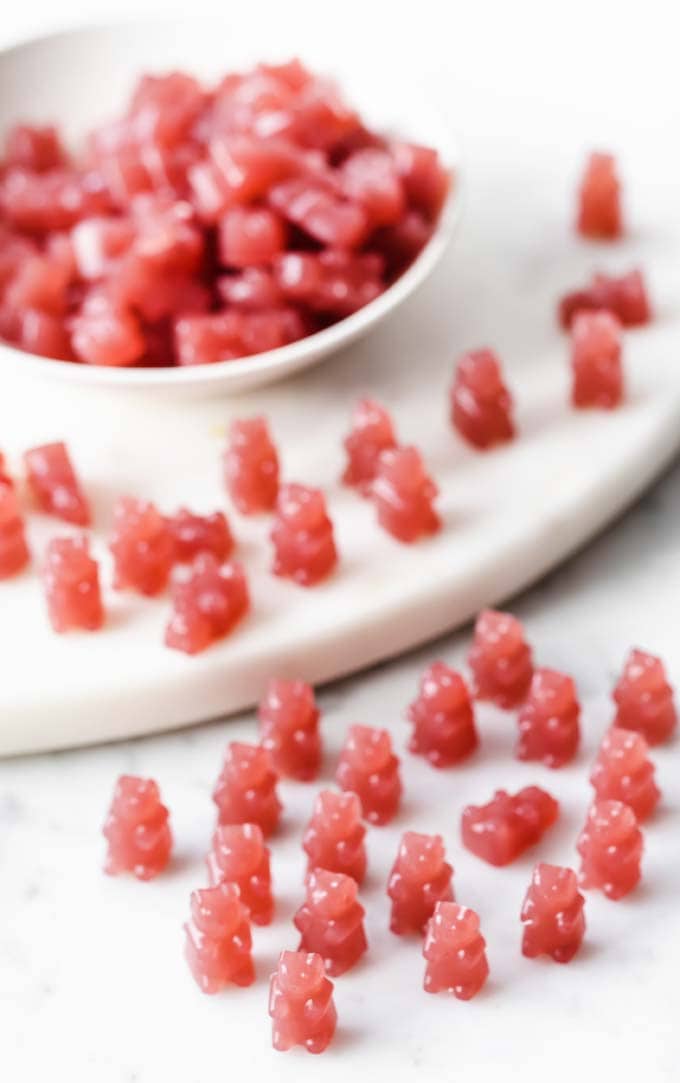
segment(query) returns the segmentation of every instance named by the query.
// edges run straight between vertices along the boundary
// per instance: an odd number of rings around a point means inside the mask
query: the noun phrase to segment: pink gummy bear
[[[97,562],[90,556],[88,540],[84,538],[54,538],[48,543],[43,571],[43,579],[49,619],[55,632],[62,633],[70,629],[97,630],[102,626],[104,619]]]
[[[231,426],[228,445],[224,457],[224,476],[227,489],[238,510],[247,515],[270,510],[275,506],[279,485],[279,464],[278,455],[269,433],[266,420],[263,416],[235,421]]]
[[[30,556],[25,536],[24,520],[20,513],[17,495],[13,483],[6,475],[0,474],[0,580],[13,576],[23,569],[29,561]]]
[[[424,756],[434,767],[443,768],[457,763],[469,755],[478,746],[478,738],[470,695],[462,676],[439,661],[432,664],[425,672],[421,680],[419,697],[409,707],[408,716],[414,727],[408,748],[412,753]]]
[[[277,774],[272,770],[270,758],[266,750],[260,747],[233,741],[227,748],[222,769],[213,792],[213,799],[218,809],[218,821],[219,825],[252,823],[259,825],[265,837],[271,835],[277,827],[282,807],[277,794]]]
[[[660,791],[655,781],[655,767],[648,757],[648,747],[643,735],[612,726],[604,737],[590,777],[597,800],[611,799],[620,801],[632,808],[638,821],[642,821],[651,815],[660,799]]]
[[[352,428],[349,434],[345,437],[344,446],[347,452],[348,460],[342,479],[343,483],[357,488],[363,496],[370,495],[371,484],[375,478],[380,452],[398,447],[392,419],[389,414],[381,405],[370,399],[360,399],[355,406],[352,417]]]
[[[634,889],[641,877],[640,867],[643,848],[643,839],[633,810],[622,802],[615,800],[595,801],[589,810],[586,822],[577,842],[577,849],[581,857],[580,883],[582,887],[600,889],[609,899],[618,900]]]
[[[615,158],[610,153],[594,152],[589,156],[578,194],[577,230],[587,238],[612,240],[620,237],[623,232],[620,183],[617,174]]]
[[[518,759],[526,761],[539,761],[551,768],[558,768],[572,760],[576,753],[580,739],[580,708],[573,679],[555,670],[539,668],[534,671],[527,699],[522,706],[518,717],[519,737],[516,752]]]
[[[243,903],[248,909],[251,921],[258,925],[267,925],[273,920],[274,904],[271,884],[270,853],[264,842],[262,831],[256,823],[228,824],[217,827],[212,840],[212,848],[207,858],[209,881],[213,886],[226,881],[237,886]]]
[[[91,520],[89,505],[82,491],[65,444],[60,442],[29,449],[24,455],[28,484],[40,509],[76,525],[87,526]]]
[[[212,553],[204,552],[195,557],[189,569],[178,571],[172,581],[172,612],[165,631],[165,645],[192,655],[200,652],[229,634],[246,615],[250,607],[250,597],[244,570],[239,563],[221,564]]]
[[[321,491],[298,484],[281,485],[277,501],[275,521],[271,531],[271,538],[274,548],[273,570],[276,575],[290,579],[303,586],[312,586],[330,574],[338,560],[332,523],[327,513],[325,500]]]
[[[168,810],[161,802],[159,789],[156,781],[123,775],[117,781],[112,802],[103,829],[108,845],[105,872],[113,876],[123,872],[132,872],[139,880],[150,880],[164,870],[169,861],[172,845],[172,837],[168,821],[169,817]]]
[[[378,521],[383,528],[401,542],[412,543],[424,535],[436,533],[441,527],[441,520],[432,504],[438,493],[438,488],[426,472],[420,453],[414,446],[385,450],[380,453],[371,492],[377,511]]]
[[[515,431],[512,415],[512,398],[503,381],[500,363],[495,353],[488,348],[468,352],[458,361],[451,393],[451,422],[462,437],[475,447],[482,450],[513,439]]]
[[[641,733],[649,745],[655,745],[666,741],[677,727],[677,717],[672,688],[667,680],[662,659],[634,648],[626,661],[623,672],[613,692],[613,696],[617,709],[614,725]]]
[[[503,866],[512,862],[524,851],[538,842],[544,833],[556,821],[559,811],[558,802],[547,792],[535,786],[529,786],[512,795],[503,790],[496,791],[492,800],[483,806],[468,806],[463,810],[461,822],[462,840],[467,849],[482,859],[495,866]]]
[[[318,1054],[326,1049],[333,1037],[337,1023],[337,1015],[333,998],[333,982],[326,976],[322,957],[315,953],[285,951],[280,954],[278,966],[270,981],[269,1013],[273,1021],[272,1039],[275,1050],[286,1051],[296,1045],[302,1045],[311,1053]]]
[[[430,993],[449,992],[461,1000],[469,1000],[477,994],[486,982],[489,972],[485,941],[480,932],[478,915],[475,911],[448,901],[438,901],[428,922],[422,956],[427,960],[424,979],[424,990]]]
[[[269,683],[259,707],[260,733],[261,744],[269,752],[273,766],[280,775],[307,782],[317,776],[321,761],[321,740],[319,730],[319,711],[316,705],[313,688],[302,680],[273,679]]]
[[[591,311],[583,310],[575,314],[571,327],[572,404],[578,408],[613,409],[620,404],[624,396],[624,381],[622,365],[621,325],[618,319],[607,310]]]
[[[524,926],[522,952],[526,957],[533,958],[543,954],[550,955],[557,963],[568,963],[578,951],[585,933],[584,898],[578,890],[576,873],[571,869],[540,862],[535,868],[521,911],[521,920]]]
[[[366,872],[367,858],[364,838],[366,830],[361,821],[361,808],[359,798],[353,793],[337,793],[327,790],[319,793],[316,799],[312,815],[303,837],[303,848],[308,856],[308,867],[310,871],[320,868],[349,875],[359,884],[363,881]]]
[[[393,752],[389,731],[356,724],[350,727],[339,761],[336,776],[337,785],[344,791],[351,791],[359,797],[363,818],[376,825],[384,825],[394,818],[400,804],[402,789],[398,758]]]
[[[307,876],[305,901],[295,914],[294,923],[301,934],[299,951],[316,952],[323,958],[327,973],[335,977],[352,968],[367,949],[363,920],[365,911],[357,899],[357,884],[350,876],[317,868]]]
[[[167,520],[174,546],[174,561],[179,562],[191,562],[199,553],[209,552],[220,562],[226,561],[234,547],[234,540],[227,520],[223,513],[218,511],[204,516],[196,514],[183,507]]]
[[[469,654],[468,661],[473,677],[475,697],[481,700],[488,700],[505,709],[516,707],[524,701],[528,692],[533,673],[532,652],[525,640],[522,624],[511,614],[485,609],[479,614],[475,626],[473,644]]]
[[[193,892],[191,898],[191,919],[185,926],[185,955],[194,979],[205,994],[215,994],[231,983],[241,987],[250,985],[256,980],[251,952],[252,942],[247,910],[240,898],[238,888],[228,882]]]
[[[114,509],[114,523],[110,547],[114,561],[114,587],[119,590],[132,589],[149,596],[159,594],[166,586],[174,556],[173,540],[167,522],[153,504],[125,496],[117,500]]]
[[[451,881],[453,872],[451,865],[446,862],[443,838],[439,835],[429,835],[408,831],[402,836],[397,856],[389,877],[387,893],[392,901],[390,924],[390,929],[398,935],[423,932],[434,911],[436,904],[441,901],[452,901],[454,897]]]

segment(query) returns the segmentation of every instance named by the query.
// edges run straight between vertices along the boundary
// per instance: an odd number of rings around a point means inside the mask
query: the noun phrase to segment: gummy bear
[[[201,551],[185,574],[175,576],[172,583],[172,613],[165,632],[165,645],[189,654],[199,653],[215,642],[227,636],[249,611],[250,601],[247,581],[242,566],[236,563],[221,564],[212,553]]]
[[[443,839],[440,835],[429,835],[408,831],[403,834],[396,859],[389,877],[387,893],[392,901],[390,927],[395,934],[422,933],[433,914],[437,903],[441,901],[453,901],[454,897],[451,881],[453,869],[446,861]]]
[[[610,799],[621,801],[632,809],[638,822],[648,818],[654,810],[660,797],[660,791],[655,782],[655,767],[649,759],[647,742],[641,734],[612,726],[605,735],[592,771],[590,778],[597,800]]]
[[[672,688],[667,679],[662,659],[635,648],[626,660],[623,672],[613,692],[613,697],[617,708],[614,723],[618,727],[639,732],[644,736],[649,745],[656,745],[667,740],[676,728],[677,717]]]
[[[472,672],[475,697],[481,700],[490,700],[500,707],[507,709],[515,707],[522,703],[528,693],[533,673],[532,652],[525,640],[522,624],[511,614],[485,609],[479,615],[475,624],[473,644],[468,657],[468,663]]]
[[[352,725],[349,730],[339,761],[336,773],[337,784],[342,790],[354,792],[360,800],[363,818],[376,825],[385,825],[395,817],[401,799],[402,787],[399,769],[399,760],[393,752],[390,734],[387,730],[374,728],[363,725]]]
[[[422,536],[436,533],[441,527],[441,519],[432,505],[439,490],[426,471],[419,451],[412,446],[387,450],[380,453],[371,492],[377,511],[378,522],[389,533],[404,543],[412,543]]]
[[[226,487],[232,500],[241,513],[247,515],[271,510],[275,505],[279,487],[279,465],[278,454],[269,434],[266,418],[261,417],[233,421],[230,428],[229,441],[224,457],[224,475]]]
[[[82,491],[70,459],[66,446],[63,441],[29,449],[24,455],[28,484],[40,509],[68,522],[83,526],[89,525],[91,519],[89,505]]]
[[[325,974],[323,958],[317,953],[283,951],[280,956],[277,969],[270,981],[269,1013],[273,1021],[273,1045],[276,1050],[285,1051],[296,1045],[302,1045],[312,1054],[322,1053],[332,1040],[337,1024],[337,1015],[333,999],[333,983]]]
[[[261,828],[255,823],[240,824],[227,824],[217,827],[212,840],[212,848],[207,858],[209,881],[213,886],[225,881],[238,887],[242,901],[248,909],[251,921],[258,925],[267,925],[273,920],[274,904],[271,885],[270,853],[264,842]]]
[[[427,960],[424,980],[425,992],[434,993],[444,991],[452,993],[460,1000],[469,1000],[477,994],[486,982],[489,972],[485,941],[480,932],[478,915],[475,911],[448,901],[438,901],[428,922],[422,956]]]
[[[306,900],[295,914],[294,923],[301,934],[299,951],[316,952],[323,958],[327,973],[334,977],[342,974],[354,966],[363,953],[368,949],[363,921],[365,911],[357,899],[357,884],[350,876],[317,868],[309,873],[306,882]]]
[[[519,735],[516,755],[521,760],[539,761],[551,768],[559,768],[575,757],[580,738],[579,716],[580,708],[572,678],[554,670],[539,667],[534,672],[527,699],[522,706],[518,717]]]
[[[114,524],[110,547],[114,561],[114,587],[119,590],[132,589],[149,596],[157,595],[165,588],[173,561],[174,551],[173,541],[167,522],[153,504],[125,496],[117,500],[114,509]]]
[[[408,717],[415,726],[408,747],[413,754],[422,755],[435,767],[443,768],[459,762],[470,754],[479,745],[473,710],[468,689],[461,675],[438,660],[425,671],[421,680],[419,697],[409,706]]]
[[[522,952],[526,957],[533,958],[546,953],[559,963],[568,963],[578,951],[585,934],[584,897],[578,890],[576,874],[572,869],[548,864],[540,863],[533,869],[532,878],[521,911],[521,920],[524,926]]]
[[[571,325],[572,403],[576,408],[590,408],[613,409],[621,403],[624,395],[624,383],[621,356],[621,326],[617,318],[606,310],[594,311],[581,311],[576,314]]]
[[[512,398],[502,379],[500,361],[491,349],[479,349],[464,354],[457,364],[451,394],[451,423],[463,438],[478,449],[487,449],[497,444],[512,440],[516,432],[512,416]]]
[[[231,742],[227,748],[222,769],[213,792],[213,799],[218,809],[218,821],[219,825],[252,823],[259,825],[265,837],[271,835],[277,827],[282,807],[277,794],[277,775],[272,769],[270,759],[266,750],[260,747],[239,742]]]
[[[317,776],[321,761],[321,741],[319,731],[319,711],[316,705],[313,688],[302,680],[273,679],[269,683],[259,707],[260,733],[261,744],[269,753],[274,767],[280,775],[307,782]]]
[[[251,985],[256,980],[251,951],[252,941],[247,909],[240,898],[238,888],[228,882],[216,886],[196,891],[191,894],[191,920],[184,925],[185,939],[185,955],[192,974],[202,991],[207,994],[217,994],[230,983],[242,987]]]
[[[616,317],[624,327],[640,326],[650,322],[653,313],[642,273],[639,269],[634,269],[620,276],[599,273],[595,274],[590,284],[584,288],[570,292],[560,299],[558,310],[559,322],[563,328],[568,329],[578,311],[605,309]]]
[[[71,629],[97,630],[102,626],[104,619],[97,562],[90,556],[88,540],[84,538],[52,538],[47,547],[43,575],[49,619],[55,631],[61,633]]]
[[[366,872],[367,858],[364,838],[366,830],[361,821],[361,808],[359,798],[353,793],[337,793],[328,790],[318,793],[312,815],[303,837],[303,848],[308,857],[308,871],[320,868],[349,875],[359,884],[363,881]]]
[[[558,818],[559,804],[550,794],[536,786],[529,786],[512,795],[503,790],[496,791],[492,800],[485,805],[479,806],[470,805],[463,810],[461,822],[462,841],[468,850],[494,866],[503,866],[512,862],[527,849],[537,843],[545,832]]]
[[[25,536],[24,520],[20,513],[17,495],[12,481],[3,474],[0,478],[0,581],[16,574],[26,566],[30,558],[29,551]]]
[[[172,837],[168,821],[169,816],[167,808],[162,804],[157,782],[139,777],[122,775],[117,781],[112,802],[103,829],[108,846],[105,870],[110,876],[125,872],[132,872],[139,880],[150,880],[165,869],[169,861],[172,845]]]
[[[303,586],[312,586],[329,574],[338,562],[332,523],[327,514],[325,500],[321,491],[298,484],[286,484],[281,487],[277,500],[275,521],[271,531],[271,538],[274,548],[273,570],[276,575],[289,578]]]
[[[348,457],[347,465],[342,477],[343,484],[357,488],[362,495],[366,496],[370,495],[372,483],[376,474],[379,456],[382,451],[397,448],[397,441],[392,420],[386,409],[372,399],[361,399],[356,403],[352,417],[352,429],[343,441]]]
[[[216,512],[205,516],[197,515],[183,507],[167,520],[174,547],[174,561],[179,562],[191,562],[200,552],[209,552],[220,562],[225,561],[234,549],[234,540],[226,518],[222,512]]]
[[[643,848],[643,840],[633,809],[618,800],[595,801],[589,810],[585,825],[577,841],[577,849],[581,857],[580,884],[585,888],[595,888],[601,890],[609,899],[618,900],[634,889],[641,877],[640,867]]]
[[[593,239],[615,239],[621,236],[623,232],[620,185],[616,171],[616,164],[613,156],[607,153],[595,152],[590,155],[579,191],[579,201],[577,223],[577,229],[583,236]]]

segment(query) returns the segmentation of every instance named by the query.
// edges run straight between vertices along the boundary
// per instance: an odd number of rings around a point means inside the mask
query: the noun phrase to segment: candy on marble
[[[173,539],[166,520],[152,503],[126,496],[118,498],[114,507],[114,521],[110,547],[114,562],[114,587],[119,590],[132,589],[148,596],[156,595],[165,588],[173,561],[174,551]]]
[[[539,761],[551,768],[558,768],[572,760],[576,753],[580,739],[580,708],[573,679],[557,671],[545,668],[537,668],[534,672],[527,698],[521,708],[518,719],[519,735],[516,751],[518,759],[528,761]]]
[[[18,573],[29,563],[30,555],[26,540],[24,520],[20,512],[17,494],[13,483],[9,477],[4,475],[4,464],[0,476],[0,581]]]
[[[450,409],[451,423],[461,436],[475,447],[482,450],[513,439],[515,432],[512,397],[503,380],[500,362],[494,351],[485,348],[468,352],[457,363],[450,395]]]
[[[459,762],[470,754],[478,745],[478,737],[475,725],[474,713],[468,689],[462,676],[439,660],[428,667],[421,680],[419,696],[409,707],[408,716],[414,727],[408,746],[412,753],[424,756],[435,767],[443,768]]]
[[[172,612],[166,628],[165,641],[167,646],[189,654],[196,654],[228,635],[249,611],[250,603],[248,585],[242,565],[235,563],[221,564],[211,552],[201,552],[184,573],[175,575],[172,584]]]
[[[579,190],[578,201],[577,230],[585,237],[598,240],[610,240],[619,238],[623,232],[621,201],[621,186],[617,175],[615,157],[609,153],[595,152],[589,156]]]
[[[256,977],[251,953],[252,941],[247,909],[240,897],[238,888],[230,883],[221,883],[210,888],[194,891],[191,896],[191,919],[184,925],[185,939],[185,956],[194,979],[205,994],[217,994],[230,983],[242,987],[251,985]]]
[[[441,528],[441,520],[432,503],[438,494],[438,488],[426,471],[421,455],[417,448],[410,446],[389,449],[379,454],[375,477],[371,487],[371,495],[377,511],[378,523],[389,533],[400,541],[406,543],[413,543],[421,537],[435,533]]]
[[[423,933],[437,903],[441,901],[453,901],[452,877],[453,869],[446,861],[443,839],[440,835],[429,835],[408,831],[402,835],[396,859],[389,876],[387,892],[391,900],[390,930],[396,934]]]
[[[370,495],[372,483],[376,474],[379,456],[382,451],[397,448],[397,441],[392,420],[386,409],[373,400],[367,398],[357,401],[352,414],[352,428],[343,441],[348,460],[342,479],[343,483],[357,488],[362,495]]]
[[[528,693],[533,673],[532,651],[525,639],[524,630],[519,620],[510,614],[491,610],[484,610],[479,615],[475,624],[473,644],[469,653],[468,662],[473,678],[474,693],[477,699],[493,701],[499,707],[507,709],[515,707],[522,703]]]
[[[85,526],[90,524],[90,510],[73,467],[66,445],[62,442],[55,443],[32,448],[25,453],[24,458],[28,483],[37,504],[41,510],[73,524]]]
[[[105,871],[111,876],[130,871],[140,880],[150,880],[163,871],[169,862],[172,844],[168,810],[162,803],[158,786],[154,780],[124,774],[117,781],[112,802],[102,831],[108,843]]]
[[[475,911],[450,901],[438,901],[427,925],[423,954],[426,961],[424,988],[428,993],[450,992],[459,1000],[469,1000],[479,992],[487,980],[489,969],[486,953],[486,943],[480,932],[479,917]]]
[[[639,732],[643,735],[649,745],[656,745],[667,740],[675,730],[677,723],[677,715],[672,688],[667,679],[664,665],[661,659],[638,649],[633,649],[627,659],[621,676],[613,692],[616,709],[614,724],[618,727]]]
[[[191,562],[200,552],[209,552],[221,563],[229,557],[234,547],[233,537],[225,515],[218,511],[208,515],[196,514],[182,506],[167,520],[174,547],[174,560],[178,562]]]
[[[624,327],[641,326],[652,320],[652,310],[644,278],[640,269],[636,268],[621,275],[595,274],[588,286],[569,292],[561,298],[558,307],[558,316],[561,326],[566,329],[570,327],[575,315],[581,310],[606,310],[616,317]]]
[[[302,1045],[312,1054],[322,1053],[332,1040],[337,1024],[337,1015],[333,997],[333,982],[326,976],[322,957],[316,953],[284,951],[280,956],[276,972],[272,976],[270,984],[269,1013],[273,1022],[272,1037],[274,1049],[285,1052],[296,1045]]]
[[[277,827],[282,808],[277,792],[277,776],[271,766],[269,754],[261,747],[240,742],[231,742],[227,747],[221,772],[213,791],[213,799],[218,809],[218,825],[233,824],[257,824],[265,837],[271,835]]]
[[[264,841],[261,829],[256,823],[226,824],[218,826],[213,836],[212,847],[207,858],[207,867],[211,885],[227,882],[238,887],[242,901],[248,909],[251,921],[258,925],[267,925],[272,921],[274,913],[274,903],[271,884],[270,852]]]
[[[578,839],[577,849],[581,857],[580,884],[586,889],[592,888],[601,890],[609,899],[618,900],[634,889],[641,878],[641,861],[643,849],[643,837],[632,809],[621,801],[613,800],[594,801],[588,813],[585,825]]]
[[[363,818],[376,825],[385,825],[396,816],[401,798],[402,790],[398,758],[393,752],[390,733],[386,730],[356,724],[351,726],[341,753],[336,773],[336,781],[341,790],[354,792],[360,800]]]
[[[309,873],[306,882],[306,896],[304,902],[295,914],[294,923],[301,934],[299,950],[318,953],[323,959],[327,973],[334,977],[339,976],[354,966],[363,953],[368,949],[363,920],[365,912],[357,898],[357,883],[350,876],[322,869],[315,869]]]
[[[578,951],[585,934],[584,897],[578,890],[576,874],[573,869],[541,863],[534,868],[531,881],[521,911],[521,920],[524,926],[522,945],[522,952],[526,957],[533,958],[543,954],[550,955],[557,963],[568,963]]]
[[[297,484],[285,484],[280,488],[276,504],[276,513],[270,536],[274,547],[273,573],[279,576],[291,579],[302,586],[311,587],[330,574],[337,562],[338,557],[334,537],[333,525],[327,513],[324,495],[320,490]]]
[[[321,740],[319,730],[319,711],[316,705],[313,687],[301,680],[271,679],[259,706],[260,736],[261,745],[269,752],[273,766],[280,775],[307,782],[317,776],[321,761]]]
[[[597,800],[618,800],[629,806],[639,822],[651,815],[660,799],[660,791],[655,781],[655,768],[648,756],[647,742],[641,734],[613,726],[606,733],[601,744],[590,778]]]
[[[607,311],[586,311],[575,314],[571,327],[572,404],[577,408],[590,408],[613,409],[619,406],[624,396],[624,381],[622,361],[621,326],[617,318]]]
[[[230,496],[239,511],[247,515],[271,510],[275,507],[279,486],[279,463],[277,451],[269,433],[266,419],[262,417],[253,417],[234,421],[230,427],[228,444],[224,456],[223,464],[225,485]]]
[[[49,619],[55,631],[61,634],[71,629],[96,630],[105,622],[99,580],[98,563],[90,556],[88,539],[84,538],[52,538],[47,546],[43,572],[43,580]]]
[[[549,794],[537,786],[529,786],[512,795],[503,790],[496,791],[491,801],[481,806],[470,805],[463,809],[461,821],[462,840],[467,849],[482,859],[495,866],[503,866],[512,862],[527,849],[537,843],[545,832],[556,821],[559,811],[558,802]]]
[[[309,823],[303,837],[303,848],[307,855],[309,871],[319,868],[348,875],[361,885],[366,873],[367,857],[364,838],[366,830],[361,821],[361,807],[359,799],[353,792],[342,793],[326,790],[318,794]]]

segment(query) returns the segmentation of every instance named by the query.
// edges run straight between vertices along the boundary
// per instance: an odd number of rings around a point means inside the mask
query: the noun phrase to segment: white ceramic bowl
[[[33,40],[0,53],[0,134],[19,119],[58,122],[74,145],[91,126],[119,112],[139,73],[181,67],[207,79],[263,59],[283,58],[296,52],[294,39],[288,51],[278,40],[274,57],[266,42],[243,41],[226,22],[207,19],[136,22],[68,31]],[[458,218],[460,206],[460,163],[455,141],[432,105],[416,100],[410,81],[385,79],[373,64],[362,71],[356,56],[336,57],[331,52],[328,58],[303,55],[309,66],[334,76],[371,125],[380,130],[435,146],[456,179],[434,234],[412,266],[378,299],[331,327],[285,347],[239,360],[184,368],[150,369],[118,369],[58,362],[22,352],[0,343],[0,373],[5,379],[17,371],[73,384],[119,388],[144,387],[164,391],[234,394],[278,379],[322,360],[364,334],[396,308],[429,276],[445,249]]]

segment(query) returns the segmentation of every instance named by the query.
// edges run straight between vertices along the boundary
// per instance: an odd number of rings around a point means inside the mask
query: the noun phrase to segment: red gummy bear
[[[640,880],[643,839],[633,810],[622,802],[614,800],[595,801],[589,810],[586,822],[577,842],[577,849],[581,857],[580,883],[583,887],[600,889],[609,899],[618,900],[633,890]]]
[[[302,1045],[312,1054],[322,1053],[332,1040],[337,1024],[337,1015],[333,999],[333,982],[325,975],[323,957],[315,953],[285,951],[280,954],[278,966],[270,981],[269,1013],[273,1021],[273,1045],[276,1050],[285,1051],[296,1045]]]
[[[97,630],[102,626],[104,619],[97,562],[90,556],[87,538],[53,538],[47,546],[43,576],[49,619],[55,631],[61,633],[71,629]]]
[[[193,892],[191,898],[191,920],[185,924],[185,955],[192,974],[202,991],[207,994],[218,993],[230,983],[243,987],[251,985],[256,977],[251,953],[252,940],[247,911],[239,896],[238,888],[227,882],[216,886]]]
[[[41,510],[71,523],[82,526],[89,525],[91,519],[89,505],[81,489],[65,444],[61,441],[51,444],[33,448],[27,451],[24,456],[28,482],[36,502]]]
[[[580,707],[572,678],[557,671],[545,668],[537,668],[534,673],[527,698],[521,709],[518,720],[519,736],[516,753],[519,760],[543,762],[549,768],[558,768],[569,762],[576,753],[580,739]]]
[[[114,587],[119,590],[132,589],[149,596],[159,594],[166,586],[174,556],[173,540],[167,522],[153,504],[124,496],[117,500],[114,509],[114,524],[110,547],[114,560]]]
[[[339,761],[336,776],[337,785],[344,791],[351,791],[359,797],[363,817],[374,825],[385,825],[395,817],[401,799],[402,789],[399,767],[399,760],[393,752],[389,731],[356,724],[350,727]]]
[[[265,837],[271,835],[277,827],[282,807],[276,791],[277,776],[271,767],[271,762],[267,751],[260,747],[233,741],[227,748],[222,769],[213,792],[213,800],[218,808],[218,821],[219,825],[252,823],[259,825]]]
[[[397,856],[389,877],[387,893],[392,901],[390,924],[390,930],[399,935],[424,932],[438,901],[452,901],[454,897],[451,881],[453,869],[446,861],[443,839],[440,835],[429,835],[408,831],[402,836]]]
[[[461,823],[462,839],[467,849],[482,859],[495,866],[503,866],[512,862],[527,849],[537,843],[545,832],[557,819],[559,808],[558,802],[547,792],[533,785],[522,789],[514,796],[503,790],[496,791],[492,800],[484,806],[468,806],[463,810]]]
[[[376,474],[379,456],[382,451],[397,448],[397,441],[392,420],[389,414],[381,405],[370,399],[362,399],[357,402],[352,415],[352,429],[343,441],[348,457],[348,462],[342,478],[343,484],[356,487],[364,497],[370,495],[372,483]]]
[[[634,648],[626,661],[623,672],[613,692],[613,697],[617,707],[614,723],[617,727],[642,733],[649,745],[657,745],[667,740],[676,728],[677,717],[672,688],[667,679],[662,659]]]
[[[236,885],[239,889],[241,900],[248,909],[252,922],[264,926],[272,921],[274,913],[274,904],[271,885],[270,853],[264,842],[262,831],[256,823],[218,825],[212,840],[212,848],[207,858],[209,881],[213,886],[225,882]]]
[[[26,566],[30,558],[29,551],[25,536],[24,521],[20,513],[17,495],[13,483],[3,473],[0,477],[0,580],[14,576]]]
[[[475,626],[473,643],[468,659],[474,682],[474,693],[477,699],[491,701],[502,708],[509,709],[522,703],[528,693],[533,673],[532,652],[525,640],[522,624],[510,614],[486,609],[479,614]]]
[[[650,322],[653,314],[642,272],[638,269],[634,269],[620,276],[615,276],[604,274],[595,274],[590,284],[585,288],[568,293],[560,300],[558,308],[559,323],[566,329],[570,327],[574,317],[579,311],[605,309],[616,317],[624,327],[640,326]]]
[[[516,432],[512,417],[512,398],[502,378],[500,362],[496,354],[490,349],[479,349],[464,354],[457,364],[450,399],[452,424],[462,437],[478,449],[487,449],[497,444],[512,440]]]
[[[642,821],[651,815],[660,799],[660,791],[655,782],[655,767],[649,759],[647,743],[642,735],[612,726],[605,735],[590,777],[597,799],[611,799],[620,801],[632,808],[638,821]]]
[[[546,953],[559,963],[568,963],[578,951],[585,933],[584,898],[578,890],[576,874],[572,869],[548,864],[540,863],[535,868],[521,911],[521,920],[524,925],[522,952],[527,958],[533,958]]]
[[[485,950],[486,944],[479,928],[479,918],[476,912],[453,902],[440,901],[436,904],[433,915],[428,922],[423,952],[423,956],[427,961],[424,979],[424,990],[429,993],[450,992],[461,1000],[469,1000],[479,992],[487,980],[489,969]]]
[[[277,451],[271,439],[265,417],[255,417],[234,421],[230,429],[229,443],[224,456],[224,479],[229,494],[240,513],[247,515],[270,510],[275,506],[279,487],[279,463]]]
[[[321,741],[319,731],[319,711],[316,705],[313,688],[302,680],[272,679],[259,706],[260,734],[261,744],[269,752],[273,766],[280,775],[307,782],[317,776],[321,761]]]
[[[572,403],[576,408],[590,408],[613,409],[621,403],[624,395],[624,384],[621,355],[621,326],[617,318],[607,311],[581,311],[575,315],[571,327]]]
[[[366,872],[367,858],[364,838],[366,830],[360,820],[361,810],[359,798],[353,793],[337,793],[327,790],[318,793],[310,821],[303,837],[303,848],[308,856],[308,871],[320,868],[350,876],[359,884],[363,881]]]
[[[270,534],[275,552],[273,566],[273,574],[291,579],[303,586],[311,586],[327,576],[335,566],[338,558],[334,538],[332,523],[327,513],[325,500],[321,491],[298,484],[286,484],[280,488],[276,508],[276,518]]]
[[[199,653],[215,642],[227,636],[249,611],[250,601],[247,581],[242,566],[236,563],[221,564],[212,553],[203,552],[196,557],[187,573],[175,577],[172,584],[172,596],[173,610],[165,632],[166,646],[191,654]]]
[[[577,222],[577,229],[583,236],[593,239],[615,239],[621,236],[623,232],[620,186],[616,171],[615,158],[610,154],[598,152],[590,154],[579,192],[579,202]]]
[[[367,943],[363,922],[365,911],[357,899],[357,884],[350,876],[317,868],[309,873],[306,883],[306,899],[295,915],[294,924],[301,934],[299,951],[316,952],[323,958],[327,973],[334,977],[343,974],[353,966],[367,949]]]
[[[420,453],[414,446],[385,450],[379,454],[375,478],[371,488],[371,494],[377,510],[378,521],[382,527],[400,541],[411,544],[422,536],[435,533],[441,528],[441,520],[433,506],[433,501],[438,493],[438,488],[426,472]]]
[[[478,738],[469,691],[462,676],[439,661],[432,664],[425,672],[421,680],[419,697],[409,706],[408,717],[415,726],[408,746],[411,753],[425,756],[434,767],[443,768],[459,762],[471,753],[478,746]]]
[[[220,562],[225,561],[233,551],[234,540],[226,518],[222,512],[217,512],[204,516],[193,513],[185,508],[181,508],[167,520],[174,547],[174,561],[179,562],[190,562],[202,552],[209,552]]]
[[[112,802],[102,831],[109,844],[105,866],[106,874],[115,875],[124,872],[132,872],[139,880],[150,880],[165,869],[169,861],[172,845],[172,837],[168,821],[169,817],[168,810],[161,802],[159,789],[156,781],[123,775],[117,781]]]

